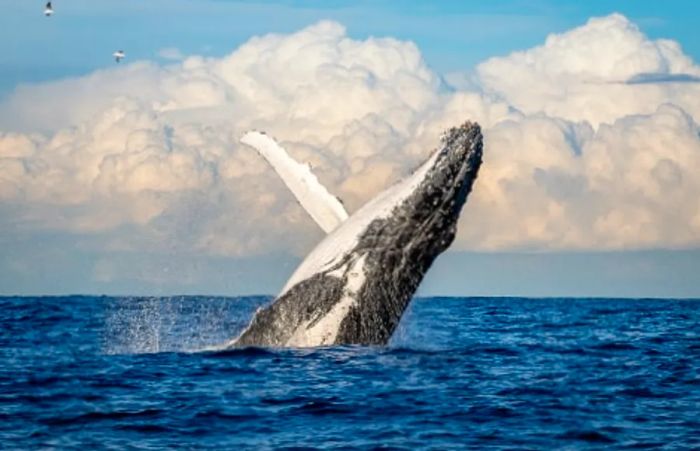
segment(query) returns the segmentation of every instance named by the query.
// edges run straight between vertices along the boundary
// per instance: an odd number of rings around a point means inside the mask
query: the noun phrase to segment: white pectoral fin
[[[293,159],[284,148],[279,145],[276,141],[264,133],[256,131],[249,131],[241,138],[241,142],[254,148],[270,164],[307,212],[327,234],[349,217],[346,210],[338,198],[329,193],[327,189],[321,184],[308,165],[302,164]]]

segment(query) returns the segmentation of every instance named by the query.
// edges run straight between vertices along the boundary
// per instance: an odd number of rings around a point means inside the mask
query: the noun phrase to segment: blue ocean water
[[[383,348],[341,347],[300,350],[253,349],[219,352],[196,352],[229,339],[244,327],[256,307],[270,299],[262,297],[236,298],[185,297],[159,298],[72,297],[48,298],[0,298],[0,448],[161,449],[165,448],[206,449],[336,448],[447,449],[635,449],[639,448],[700,449],[700,301],[671,300],[467,298],[421,298],[414,300],[390,346]]]

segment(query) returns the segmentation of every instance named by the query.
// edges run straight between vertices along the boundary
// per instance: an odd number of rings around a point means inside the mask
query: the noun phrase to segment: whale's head
[[[455,238],[458,222],[462,208],[477,176],[482,157],[482,135],[478,124],[468,122],[450,129],[443,134],[440,144],[428,160],[408,178],[388,190],[358,212],[360,216],[376,210],[376,216],[369,223],[359,240],[355,253],[368,253],[371,258],[367,262],[376,262],[374,271],[389,271],[394,275],[396,291],[406,289],[412,293],[436,257],[448,248]],[[391,206],[380,207],[385,202]]]
[[[388,225],[395,230],[389,234],[395,233],[405,237],[405,241],[395,241],[394,246],[408,252],[421,253],[424,257],[435,256],[447,249],[454,239],[459,216],[478,173],[482,158],[483,141],[480,126],[475,123],[467,122],[460,126],[449,129],[442,135],[440,144],[428,161],[413,174],[413,190],[400,205],[396,206]],[[429,258],[426,263],[430,264],[433,260]]]

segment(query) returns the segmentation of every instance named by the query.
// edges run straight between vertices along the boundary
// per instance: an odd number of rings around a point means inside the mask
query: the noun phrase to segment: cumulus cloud
[[[695,246],[700,240],[700,230],[695,223],[700,205],[697,200],[700,187],[695,176],[700,170],[700,141],[698,125],[689,114],[676,106],[665,104],[649,115],[628,116],[609,124],[602,124],[596,131],[589,123],[574,123],[539,115],[501,122],[487,131],[488,154],[474,200],[475,221],[464,221],[465,243],[473,242],[489,249],[518,248],[541,249],[611,249]]]
[[[585,25],[562,34],[551,34],[543,45],[503,57],[492,58],[477,67],[478,83],[488,92],[505,99],[512,105],[527,114],[539,112],[573,121],[586,121],[596,126],[633,114],[652,114],[661,103],[670,102],[682,107],[696,118],[700,116],[700,102],[696,101],[700,93],[700,85],[690,85],[683,82],[700,77],[700,68],[684,53],[677,42],[663,39],[650,41],[635,25],[622,15],[615,14],[606,17],[590,19]],[[634,82],[646,80],[643,84]]]
[[[166,249],[206,255],[243,256],[276,250],[304,254],[322,235],[265,163],[250,149],[238,143],[239,135],[251,128],[268,130],[300,160],[311,163],[320,179],[354,211],[376,193],[414,168],[434,147],[442,130],[468,119],[482,123],[486,139],[485,164],[460,226],[456,249],[606,249],[697,246],[700,242],[700,189],[699,84],[687,82],[700,75],[700,70],[673,41],[648,39],[627,18],[615,15],[597,19],[569,32],[548,37],[543,46],[483,62],[463,89],[452,87],[426,65],[416,45],[390,38],[350,39],[341,24],[321,22],[292,34],[255,37],[222,59],[193,56],[165,66],[140,61],[74,79],[22,88],[0,106],[0,206],[13,215],[13,227],[102,235],[105,249],[137,251]]]

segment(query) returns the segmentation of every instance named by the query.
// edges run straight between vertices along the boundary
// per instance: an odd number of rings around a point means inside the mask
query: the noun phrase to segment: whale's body
[[[269,306],[259,309],[249,325],[229,346],[307,347],[345,344],[382,345],[389,341],[414,293],[432,263],[453,242],[460,213],[480,167],[482,152],[482,137],[478,124],[467,123],[444,134],[440,147],[412,175],[381,193],[348,218],[341,204],[323,188],[312,174],[296,169],[293,162],[286,173],[279,170],[286,157],[278,152],[282,149],[263,134],[250,132],[242,141],[252,145],[270,162],[300,201],[323,228],[332,230],[299,266],[279,295]]]

